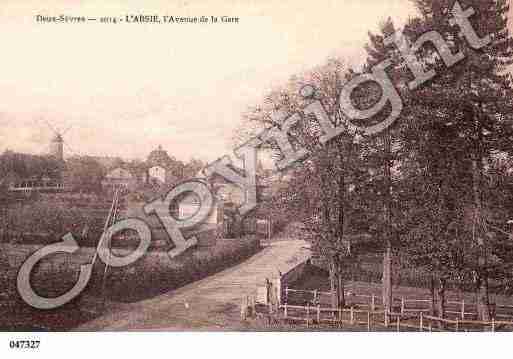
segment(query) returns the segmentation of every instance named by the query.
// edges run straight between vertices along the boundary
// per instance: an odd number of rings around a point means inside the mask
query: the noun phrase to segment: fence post
[[[371,313],[369,310],[367,313],[367,330],[370,331],[371,331]]]
[[[287,318],[288,315],[287,304],[286,302],[284,305],[284,318]]]
[[[350,311],[350,324],[353,325],[354,323],[354,311],[353,306],[351,306]]]
[[[459,319],[456,319],[456,327],[455,328],[457,333],[459,330]]]
[[[275,284],[276,282],[275,289],[276,295],[276,299],[277,305],[280,305],[282,302],[282,296],[283,292],[282,291],[281,274],[280,275],[278,278],[276,278]]]
[[[248,311],[251,317],[256,317],[256,298],[253,296],[247,296],[247,305],[251,308],[249,309],[248,307]]]
[[[465,320],[465,303],[464,298],[461,303],[461,319],[464,320]]]
[[[420,316],[419,331],[421,331],[422,333],[423,329],[423,312],[420,312]]]
[[[401,297],[401,314],[404,314],[405,306],[405,301],[404,297]]]
[[[372,294],[371,299],[371,308],[370,306],[371,311],[375,311],[375,296],[376,295]]]
[[[288,293],[289,289],[287,284],[285,291],[285,302],[288,303]]]
[[[320,313],[321,315],[320,308],[320,304],[318,304],[317,307],[317,322],[320,323]]]
[[[317,303],[317,290],[316,288],[313,292],[313,297],[314,295],[313,302],[316,303]]]
[[[398,315],[396,321],[396,329],[398,333],[400,330],[400,315]]]
[[[491,323],[491,331],[494,332],[495,332],[495,318],[492,318]]]
[[[252,296],[247,296],[247,304],[250,309],[248,309],[248,311],[251,317],[255,317],[256,315],[256,302],[255,304],[256,298]]]
[[[242,297],[241,304],[241,320],[245,321],[247,316],[247,297],[243,298]]]

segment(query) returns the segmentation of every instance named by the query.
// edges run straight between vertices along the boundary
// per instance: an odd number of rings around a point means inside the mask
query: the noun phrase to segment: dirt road
[[[306,259],[310,253],[307,242],[299,240],[274,241],[254,256],[238,265],[163,295],[136,303],[122,305],[122,308],[114,309],[100,317],[75,329],[85,331],[163,330],[168,331],[178,330],[182,331],[199,330],[242,330],[246,328],[240,320],[240,308],[241,300],[244,296],[256,293],[256,287],[264,284],[266,278],[274,278],[278,276],[278,272],[284,273]]]

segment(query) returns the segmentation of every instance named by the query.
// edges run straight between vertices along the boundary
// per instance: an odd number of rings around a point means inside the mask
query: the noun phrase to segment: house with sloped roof
[[[102,181],[102,187],[105,188],[123,187],[126,189],[133,189],[137,183],[137,179],[129,170],[122,167],[116,167],[107,173]]]
[[[151,151],[146,161],[146,163],[148,174],[148,180],[150,183],[163,184],[174,184],[183,178],[184,165],[171,156],[159,145],[157,149]]]

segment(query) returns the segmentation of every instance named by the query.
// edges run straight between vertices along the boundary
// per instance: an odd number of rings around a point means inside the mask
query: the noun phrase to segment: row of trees
[[[376,248],[383,253],[383,301],[387,310],[392,310],[392,259],[397,258],[402,265],[423,268],[431,279],[433,299],[436,293],[438,314],[444,316],[445,292],[448,282],[469,283],[476,289],[480,318],[489,319],[489,283],[503,284],[513,277],[513,242],[506,224],[513,215],[512,147],[513,141],[513,95],[510,75],[506,70],[513,60],[512,41],[508,33],[506,15],[509,9],[505,0],[460,0],[462,9],[472,7],[476,12],[470,19],[479,36],[491,35],[491,44],[479,51],[472,48],[448,19],[455,0],[413,0],[418,10],[418,16],[409,20],[401,31],[410,45],[426,31],[435,30],[448,40],[452,52],[462,51],[466,57],[450,69],[446,68],[435,47],[425,44],[417,54],[425,71],[435,70],[438,75],[417,90],[406,90],[408,83],[414,79],[396,46],[385,44],[384,40],[396,31],[391,18],[382,24],[380,34],[370,34],[366,48],[368,56],[361,72],[367,72],[384,58],[392,61],[387,71],[400,92],[405,107],[394,126],[374,137],[364,137],[357,133],[346,133],[322,146],[318,144],[319,124],[313,115],[301,111],[310,100],[297,95],[304,84],[313,84],[335,126],[347,120],[339,110],[338,98],[343,84],[360,73],[352,69],[345,68],[340,60],[331,60],[325,65],[294,78],[284,87],[268,95],[263,104],[248,111],[245,123],[256,124],[252,129],[282,124],[275,114],[278,109],[290,115],[300,112],[302,119],[290,135],[298,144],[310,150],[312,156],[290,171],[289,185],[279,191],[267,205],[272,210],[303,221],[314,249],[324,260],[329,271],[334,305],[344,305],[343,286],[352,265],[360,254]],[[368,83],[354,92],[353,101],[360,108],[365,108],[380,100],[381,92],[376,84]],[[361,241],[362,233],[370,234],[375,241],[373,246]],[[388,115],[389,109],[369,120],[378,122]],[[278,156],[278,146],[270,143],[269,150]]]
[[[42,176],[53,176],[61,170],[61,164],[55,158],[48,156],[41,156],[18,153],[8,150],[0,155],[0,173],[4,174],[13,173],[21,177]]]
[[[68,158],[64,164],[52,157],[24,154],[11,151],[5,151],[0,157],[0,172],[5,176],[15,176],[21,179],[48,177],[58,180],[62,180],[70,187],[77,191],[86,192],[96,192],[100,191],[102,187],[101,183],[108,171],[117,167],[124,167],[136,176],[147,170],[148,164],[139,160],[134,160],[125,162],[120,159],[107,167],[91,156],[75,156]],[[186,163],[172,159],[177,168],[175,170],[177,179],[194,177],[204,165],[202,161],[194,159]],[[0,176],[0,182],[4,184],[3,178]]]

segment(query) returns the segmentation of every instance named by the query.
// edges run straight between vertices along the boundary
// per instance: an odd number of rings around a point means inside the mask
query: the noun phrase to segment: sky
[[[230,0],[143,1],[57,1],[1,0],[0,8],[0,151],[7,149],[30,153],[46,153],[52,134],[47,122],[55,129],[63,131],[71,126],[64,136],[66,143],[65,154],[120,156],[127,159],[144,158],[159,144],[177,159],[187,161],[193,157],[211,161],[231,152],[231,137],[241,121],[241,115],[249,106],[258,104],[266,93],[287,81],[290,76],[323,63],[331,56],[340,56],[348,62],[361,61],[368,30],[376,31],[380,22],[390,15],[399,24],[416,12],[409,0],[279,0],[240,1]],[[239,17],[239,23],[195,24],[104,24],[100,23],[72,24],[36,23],[36,15],[57,16],[62,14],[69,16],[101,17],[146,14],[182,16],[222,16]]]

